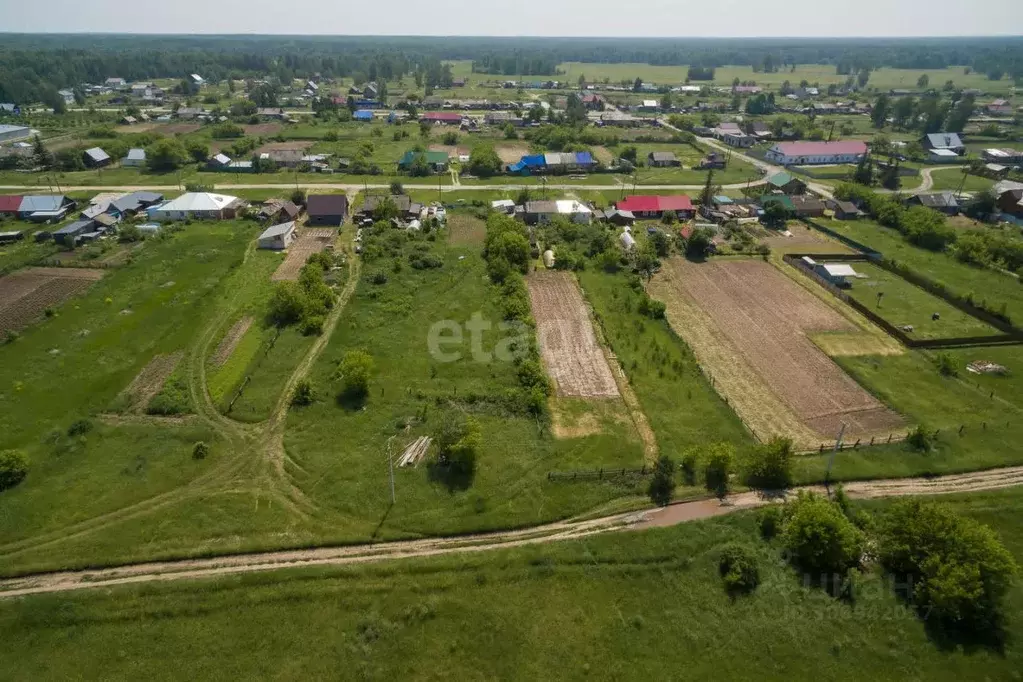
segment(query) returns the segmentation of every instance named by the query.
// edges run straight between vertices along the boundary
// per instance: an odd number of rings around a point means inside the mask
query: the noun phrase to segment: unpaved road
[[[527,529],[455,537],[414,540],[328,548],[286,550],[179,561],[141,563],[106,569],[45,573],[0,580],[0,598],[160,581],[191,580],[296,567],[354,564],[457,553],[477,552],[580,538],[608,532],[670,526],[764,505],[780,500],[782,496],[767,497],[750,492],[731,496],[722,503],[714,499],[678,503],[664,508],[622,513],[594,519],[563,521]],[[973,492],[1023,485],[1022,466],[949,476],[852,482],[845,484],[846,493],[852,498],[867,499],[883,497]],[[802,489],[826,492],[823,486],[810,486]]]

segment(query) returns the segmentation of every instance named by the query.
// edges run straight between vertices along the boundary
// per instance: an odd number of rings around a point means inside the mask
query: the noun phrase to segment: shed
[[[816,263],[813,267],[815,272],[820,276],[838,286],[848,286],[848,279],[859,277],[858,273],[853,269],[851,265],[844,263]]]
[[[95,226],[95,222],[91,220],[78,220],[54,232],[53,237],[57,243],[67,246],[73,246],[82,235],[92,232]]]
[[[6,231],[4,232],[0,232],[0,244],[5,244],[10,243],[24,239],[24,233],[17,231]]]
[[[133,167],[137,167],[145,165],[147,158],[145,150],[140,148],[134,148],[129,150],[122,162],[122,166]]]
[[[491,203],[491,207],[493,210],[507,214],[510,214],[514,211],[515,205],[514,201],[507,199],[499,199],[501,200],[496,200]]]
[[[94,167],[102,167],[107,165],[111,162],[111,158],[105,151],[98,147],[93,147],[95,148],[87,149],[84,153],[84,160],[87,166]]]
[[[619,240],[624,250],[631,251],[635,246],[635,240],[629,232],[623,231],[619,237]]]
[[[667,151],[656,151],[648,153],[648,165],[654,167],[662,167],[681,166],[681,163],[673,152]]]
[[[260,249],[283,250],[287,248],[295,238],[295,221],[270,226],[258,237],[258,245]]]

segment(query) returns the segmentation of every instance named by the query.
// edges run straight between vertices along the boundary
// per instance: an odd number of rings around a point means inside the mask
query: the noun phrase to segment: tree
[[[28,460],[26,455],[22,452],[18,450],[6,450],[0,452],[0,491],[9,489],[17,485],[24,479],[27,474],[28,468]]]
[[[291,405],[298,406],[308,406],[315,400],[311,383],[308,379],[303,378],[298,381],[291,399]]]
[[[997,206],[998,198],[990,187],[989,189],[976,193],[967,203],[964,210],[967,216],[982,221],[987,221],[997,210]]]
[[[714,234],[709,228],[696,228],[685,242],[685,253],[687,257],[693,260],[704,260],[709,254],[713,245],[712,241]]]
[[[459,139],[457,133],[453,131],[449,131],[444,133],[442,137],[442,141],[444,145],[453,146],[457,144]]]
[[[390,194],[394,196],[402,195],[405,193],[403,185],[399,180],[395,180],[390,183]]]
[[[638,92],[642,90],[643,82],[641,78],[637,77],[634,82],[632,89],[634,92]]]
[[[758,563],[752,550],[746,546],[731,543],[722,548],[719,560],[719,571],[727,592],[733,595],[751,593],[758,586],[760,577]]]
[[[833,502],[813,492],[800,491],[796,499],[788,503],[785,512],[785,521],[781,537],[784,546],[788,552],[790,561],[799,569],[818,575],[836,575],[843,576],[860,561],[864,544],[864,536]]]
[[[198,162],[204,162],[208,160],[210,151],[209,146],[205,140],[201,138],[188,138],[184,144],[187,152],[193,161]]]
[[[294,204],[298,206],[303,206],[306,204],[307,196],[306,191],[301,188],[297,188],[292,191],[290,197],[290,201]]]
[[[670,91],[663,93],[660,103],[660,108],[665,111],[670,111],[673,105],[673,97]]]
[[[371,356],[363,350],[353,350],[345,353],[338,367],[337,374],[342,381],[342,395],[347,398],[358,399],[365,398],[368,394],[370,376],[374,369],[375,364]]]
[[[918,78],[917,85],[918,89],[926,89],[929,84],[929,77],[927,74],[923,74]]]
[[[882,128],[886,125],[891,107],[891,100],[887,94],[881,94],[875,102],[871,111],[871,120],[875,128]]]
[[[648,489],[648,493],[652,501],[659,506],[666,506],[671,500],[675,486],[674,469],[674,463],[667,455],[661,455],[655,464],[650,484]]]
[[[708,173],[704,188],[701,192],[700,199],[701,204],[706,207],[710,206],[712,203],[713,197],[715,193],[713,181],[714,171],[710,170]]]
[[[749,487],[762,489],[777,490],[789,487],[792,482],[791,464],[794,455],[791,440],[784,438],[776,437],[767,443],[753,448],[747,456],[743,464],[743,480]]]
[[[187,163],[190,157],[188,152],[180,140],[176,138],[163,138],[155,142],[146,149],[147,165],[152,171],[163,172],[174,170]]]
[[[44,168],[49,168],[54,164],[53,155],[48,152],[38,134],[33,137],[33,159],[37,167]]]
[[[730,484],[729,479],[734,461],[734,451],[731,445],[726,443],[720,443],[710,446],[704,467],[704,478],[706,488],[722,499],[727,495]]]
[[[268,318],[271,323],[279,327],[284,327],[298,322],[305,315],[307,303],[305,293],[297,282],[289,281],[283,281],[276,284],[271,295],[268,307]]]
[[[488,144],[478,144],[472,149],[467,167],[470,173],[476,176],[485,178],[490,177],[500,172],[503,164],[499,156],[492,145]]]
[[[867,186],[872,185],[874,181],[873,164],[868,154],[864,154],[858,163],[853,173],[852,178],[855,183]]]
[[[914,499],[896,502],[881,517],[878,527],[877,557],[882,566],[895,576],[897,584],[911,584],[911,592],[902,596],[939,619],[943,624],[984,633],[997,628],[1001,617],[1001,603],[1018,569],[1012,556],[991,529],[971,519],[959,516],[947,505]]]
[[[777,228],[784,226],[787,220],[791,217],[791,213],[781,201],[767,201],[764,207],[764,212],[763,221],[766,225]]]

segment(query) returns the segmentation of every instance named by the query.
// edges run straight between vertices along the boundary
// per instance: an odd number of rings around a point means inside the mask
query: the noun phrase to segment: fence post
[[[888,438],[887,443],[890,444],[892,440],[892,434],[890,433]]]
[[[870,446],[873,446],[874,444],[874,438],[872,435],[870,442]]]
[[[853,449],[857,449],[860,443],[860,439],[857,439],[857,440],[853,446]]]
[[[958,431],[958,435],[960,435],[961,436],[965,427],[965,425],[961,425]]]

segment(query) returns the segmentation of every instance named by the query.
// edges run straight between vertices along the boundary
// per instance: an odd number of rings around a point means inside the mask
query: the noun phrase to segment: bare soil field
[[[75,295],[83,292],[104,275],[102,270],[79,268],[61,268],[26,268],[0,279],[0,333],[19,330],[27,326],[43,316],[47,309],[58,305]]]
[[[855,437],[890,433],[904,426],[903,420],[863,389],[810,340],[809,335],[822,332],[858,332],[856,326],[766,262],[751,260],[722,261],[699,264],[672,258],[650,288],[652,293],[668,305],[669,321],[693,348],[703,368],[713,377],[715,385],[761,438],[779,435],[790,437],[801,445],[812,445],[835,435],[841,422],[848,424],[847,435]]]
[[[617,385],[593,330],[586,306],[574,278],[568,272],[534,272],[527,279],[533,314],[536,320],[539,345],[546,369],[554,382],[557,395],[593,398],[612,398],[620,395]]]
[[[811,253],[850,254],[855,252],[839,242],[832,239],[820,232],[800,223],[791,223],[786,227],[792,236],[786,236],[777,230],[767,230],[768,236],[762,239],[774,252],[783,253]]]
[[[247,332],[254,320],[250,315],[237,321],[228,331],[218,346],[212,358],[213,365],[217,367],[223,365],[233,352],[243,336]]]
[[[613,154],[610,150],[603,146],[597,146],[592,148],[593,154],[597,161],[604,164],[608,164],[612,162],[614,158]]]
[[[286,142],[277,142],[267,143],[259,147],[254,153],[267,153],[271,151],[297,150],[304,151],[315,143],[311,141],[288,141]]]
[[[138,123],[131,125],[119,125],[114,128],[115,132],[122,134],[140,133],[154,130],[159,124],[150,122],[148,123]]]
[[[483,221],[473,216],[460,213],[449,213],[447,220],[447,224],[449,232],[449,240],[452,244],[468,246],[482,246],[485,239],[486,226]]]
[[[168,355],[157,355],[148,363],[122,392],[121,397],[126,407],[123,412],[132,413],[142,413],[155,395],[159,392],[182,358],[184,352],[178,352]]]
[[[280,123],[261,123],[259,124],[247,124],[241,126],[247,136],[268,135],[273,135],[280,132],[284,126]]]
[[[166,135],[185,134],[191,133],[200,129],[201,125],[197,123],[188,123],[181,122],[177,123],[172,123],[162,124],[155,128],[156,131]]]
[[[330,228],[299,228],[298,236],[289,247],[285,259],[270,278],[274,281],[288,280],[293,281],[297,280],[301,269],[312,254],[323,250],[333,243],[337,236],[337,230]]]
[[[522,156],[529,154],[529,147],[525,144],[500,144],[495,146],[495,150],[503,163],[507,164],[514,163],[520,160]]]

